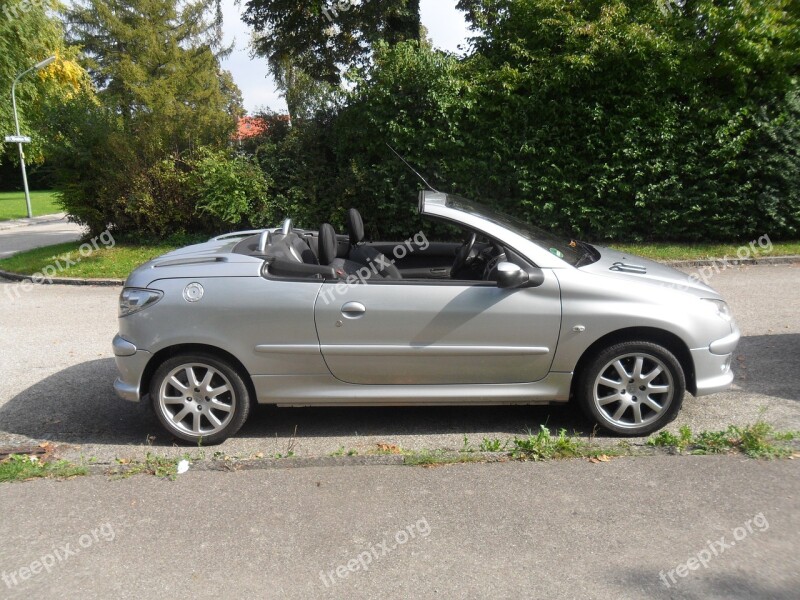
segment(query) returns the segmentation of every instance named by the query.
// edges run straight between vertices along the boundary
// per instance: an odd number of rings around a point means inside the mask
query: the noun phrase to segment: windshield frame
[[[576,266],[589,251],[575,240],[567,240],[540,228],[517,217],[460,196],[452,194],[446,194],[445,206],[475,215],[485,220],[500,226],[526,239],[549,252],[572,266]]]

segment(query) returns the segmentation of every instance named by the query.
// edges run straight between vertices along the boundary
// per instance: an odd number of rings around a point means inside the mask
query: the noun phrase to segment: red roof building
[[[258,117],[251,117],[247,116],[239,119],[235,136],[240,141],[254,137],[255,137],[267,131],[268,125],[265,119]]]

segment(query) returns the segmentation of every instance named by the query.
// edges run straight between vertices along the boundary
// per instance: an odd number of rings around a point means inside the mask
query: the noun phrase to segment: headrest
[[[363,220],[358,210],[352,208],[348,210],[346,218],[350,241],[351,245],[356,245],[362,242],[365,236],[364,229]]]
[[[320,264],[326,266],[330,264],[333,260],[337,258],[337,241],[335,229],[328,223],[324,223],[320,226],[318,242],[319,247],[318,250]]]

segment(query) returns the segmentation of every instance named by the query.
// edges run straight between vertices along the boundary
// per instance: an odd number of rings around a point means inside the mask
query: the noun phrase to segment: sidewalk
[[[79,240],[84,233],[84,228],[68,221],[64,213],[8,221],[0,221],[0,259],[5,258],[17,253],[41,247],[75,241]]]
[[[96,477],[0,485],[0,598],[207,598],[356,599],[545,598],[620,599],[795,599],[800,581],[798,488],[800,461],[761,461],[736,457],[662,456],[594,464],[584,460],[468,465],[431,469],[408,467],[341,467],[230,472],[189,472],[171,481],[143,475],[121,480]]]

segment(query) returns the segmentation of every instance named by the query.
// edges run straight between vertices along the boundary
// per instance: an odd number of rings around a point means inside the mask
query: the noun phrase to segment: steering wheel
[[[455,259],[451,269],[451,276],[455,275],[463,268],[472,264],[477,256],[471,255],[477,240],[477,233],[473,232],[471,236],[459,249],[456,253]]]

